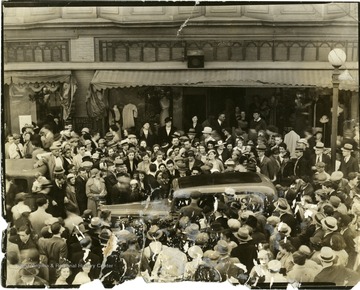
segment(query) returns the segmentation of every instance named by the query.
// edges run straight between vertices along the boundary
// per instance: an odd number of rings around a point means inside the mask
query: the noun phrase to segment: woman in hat
[[[86,185],[86,194],[88,198],[87,208],[92,210],[92,212],[93,216],[97,216],[99,203],[100,203],[105,200],[105,195],[106,197],[107,192],[104,179],[102,178],[101,173],[102,172],[95,168],[90,170],[90,174],[91,174],[89,179],[87,180]]]

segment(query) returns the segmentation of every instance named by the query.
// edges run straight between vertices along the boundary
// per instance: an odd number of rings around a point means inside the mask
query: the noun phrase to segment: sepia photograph
[[[2,251],[1,286],[5,288],[76,288],[86,285],[96,289],[117,287],[134,288],[132,283],[140,280],[140,287],[161,287],[210,289],[215,286],[250,289],[355,289],[360,286],[359,17],[359,2],[295,2],[109,1],[2,1],[1,149]]]

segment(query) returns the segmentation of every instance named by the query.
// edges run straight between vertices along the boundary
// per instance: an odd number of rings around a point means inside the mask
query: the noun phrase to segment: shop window
[[[159,47],[158,50],[158,56],[157,54],[158,61],[169,61],[170,59],[170,48],[166,47]]]
[[[127,50],[126,48],[122,46],[123,47],[118,46],[117,48],[116,46],[115,53],[115,61],[122,62],[126,62],[127,60]]]
[[[235,44],[235,45],[231,47],[231,52],[230,59],[235,61],[244,60],[243,51],[243,47],[239,44]]]
[[[226,61],[230,59],[229,51],[230,51],[229,47],[227,46],[219,46],[221,47],[217,47],[217,52],[216,50],[217,56],[217,60],[220,61]]]
[[[52,58],[53,61],[56,61],[60,62],[61,60],[61,53],[59,48],[57,47],[55,47],[52,52],[53,55]]]
[[[137,62],[141,61],[142,57],[141,56],[142,52],[142,48],[140,47],[130,47],[129,50],[129,61]]]

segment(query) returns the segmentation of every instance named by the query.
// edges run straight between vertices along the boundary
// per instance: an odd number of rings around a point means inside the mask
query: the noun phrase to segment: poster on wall
[[[22,133],[21,130],[26,124],[32,124],[32,116],[30,115],[20,115],[19,118],[19,128],[20,134]]]

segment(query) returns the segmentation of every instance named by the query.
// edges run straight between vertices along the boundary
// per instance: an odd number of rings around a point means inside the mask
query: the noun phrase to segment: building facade
[[[359,121],[358,74],[358,3],[338,3],[325,4],[258,5],[162,6],[46,7],[3,7],[4,103],[5,133],[19,132],[22,122],[20,116],[30,117],[33,122],[43,122],[48,115],[57,117],[60,122],[71,122],[77,130],[85,126],[93,127],[104,133],[115,118],[126,129],[134,129],[129,125],[125,125],[129,112],[137,130],[148,120],[153,126],[162,125],[164,116],[171,115],[177,128],[186,128],[192,116],[197,115],[201,121],[222,112],[226,113],[228,127],[236,126],[235,107],[251,116],[254,106],[258,107],[269,124],[276,126],[282,131],[291,126],[300,132],[307,127],[331,131],[330,122],[326,124],[319,121],[324,116],[331,117],[332,76],[333,68],[328,60],[328,53],[334,48],[342,48],[347,56],[346,63],[340,68],[344,77],[340,84],[339,134]],[[120,117],[113,112],[120,110]]]

